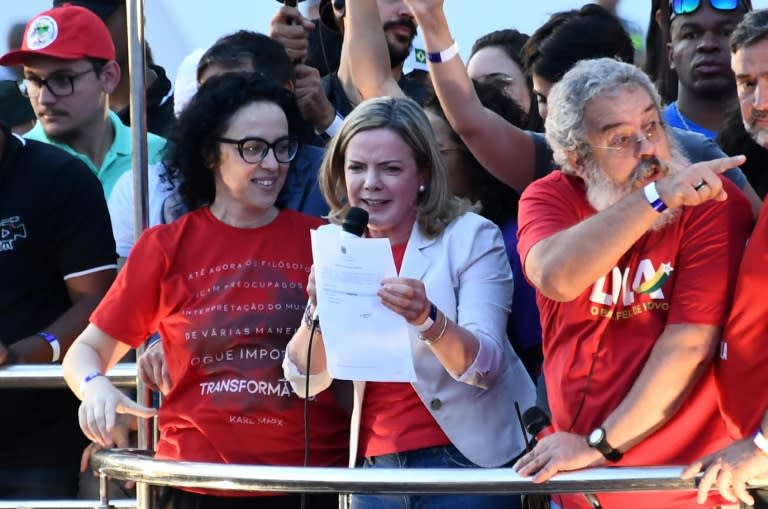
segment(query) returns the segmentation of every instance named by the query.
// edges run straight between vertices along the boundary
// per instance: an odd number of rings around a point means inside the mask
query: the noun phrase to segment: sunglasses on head
[[[745,0],[670,0],[671,8],[671,17],[693,13],[699,9],[703,1],[708,1],[712,9],[720,11],[732,11],[742,7],[746,10],[749,10]]]

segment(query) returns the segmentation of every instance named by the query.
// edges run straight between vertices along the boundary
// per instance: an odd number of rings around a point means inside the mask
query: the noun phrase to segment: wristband
[[[50,346],[52,350],[52,354],[51,363],[59,362],[61,349],[60,344],[57,337],[50,333],[43,331],[37,333],[37,335],[41,337],[47,341]]]
[[[440,63],[445,62],[457,56],[459,52],[457,43],[454,41],[449,47],[444,50],[440,52],[427,52],[427,58],[429,62],[436,63]]]
[[[416,326],[417,330],[421,333],[426,331],[430,329],[433,325],[437,317],[437,308],[434,303],[430,302],[430,307],[428,315],[425,319],[420,325]]]
[[[768,440],[762,433],[760,429],[758,429],[753,438],[754,443],[764,454],[768,455]]]
[[[80,397],[83,397],[84,390],[86,385],[90,382],[96,378],[101,377],[106,375],[100,371],[95,371],[85,376],[85,377],[80,385],[79,389]]]
[[[647,201],[652,208],[656,211],[660,213],[668,208],[666,204],[662,201],[658,193],[655,182],[651,182],[643,188],[643,193]]]

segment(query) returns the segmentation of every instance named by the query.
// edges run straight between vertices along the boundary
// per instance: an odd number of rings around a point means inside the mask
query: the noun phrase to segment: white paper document
[[[340,228],[327,228],[311,231],[312,246],[319,315],[326,353],[328,371],[333,378],[366,381],[411,382],[416,380],[411,353],[408,325],[404,318],[384,306],[377,294],[382,278],[397,276],[389,240],[383,239],[359,238],[343,234]]]

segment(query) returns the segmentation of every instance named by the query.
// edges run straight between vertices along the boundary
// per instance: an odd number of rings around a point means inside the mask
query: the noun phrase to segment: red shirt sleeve
[[[558,171],[554,171],[545,177],[534,182],[526,188],[519,203],[518,224],[518,249],[524,272],[527,255],[534,245],[545,239],[578,223],[595,212],[588,203],[583,196],[583,182],[577,178]]]
[[[99,305],[91,315],[90,321],[110,336],[135,348],[142,344],[157,328],[158,313],[161,305],[161,287],[160,282],[168,265],[168,258],[163,246],[174,246],[173,239],[164,239],[159,238],[167,225],[162,225],[145,231],[135,245],[126,263],[119,273],[115,281]]]

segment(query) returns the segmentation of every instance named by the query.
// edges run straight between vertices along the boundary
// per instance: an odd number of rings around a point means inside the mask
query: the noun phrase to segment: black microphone
[[[369,213],[364,209],[357,207],[351,207],[348,212],[342,224],[342,231],[354,237],[362,237],[367,228],[369,217]]]
[[[534,437],[537,441],[555,432],[548,415],[541,409],[535,406],[529,408],[523,413],[522,418],[523,425],[528,434]]]
[[[367,228],[369,217],[369,213],[364,209],[357,207],[350,207],[350,208],[342,224],[342,230],[339,234],[339,238],[359,238],[363,236]],[[316,305],[312,318],[314,322],[319,322],[319,305]]]
[[[533,406],[526,410],[522,416],[522,421],[526,431],[538,441],[545,437],[554,433],[555,431],[547,414],[541,408]],[[601,509],[602,507],[598,499],[594,494],[584,493],[584,496],[593,509]]]

